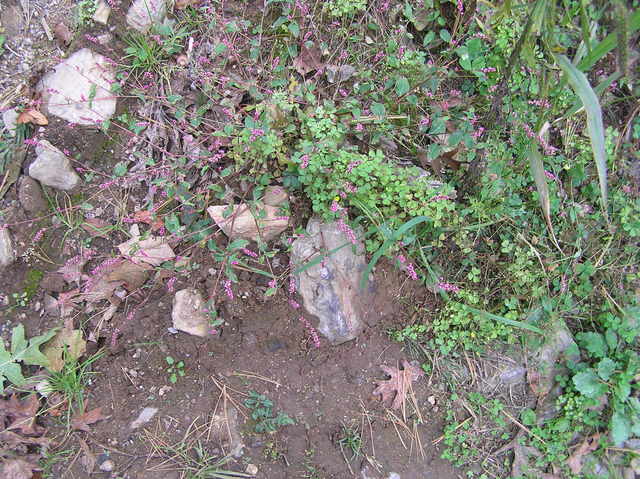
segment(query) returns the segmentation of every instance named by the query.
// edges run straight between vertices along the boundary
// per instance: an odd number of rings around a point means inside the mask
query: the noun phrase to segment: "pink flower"
[[[360,123],[358,123],[355,127],[356,131],[360,132],[364,130],[364,126]]]
[[[233,300],[234,297],[233,292],[231,288],[231,281],[229,280],[225,280],[223,284],[224,286],[225,292],[229,299]]]
[[[242,248],[241,250],[244,254],[253,258],[257,258],[258,256],[258,254],[253,251],[246,248]]]
[[[300,168],[303,169],[307,168],[309,161],[309,155],[305,154],[300,157]]]
[[[299,320],[307,329],[316,348],[320,348],[320,340],[316,330],[307,319],[301,316]]]
[[[440,281],[437,285],[438,288],[442,290],[448,292],[457,293],[461,290],[460,289],[459,287],[453,284]]]
[[[412,280],[418,280],[418,276],[416,272],[412,263],[410,263],[406,265],[406,269],[407,273]]]

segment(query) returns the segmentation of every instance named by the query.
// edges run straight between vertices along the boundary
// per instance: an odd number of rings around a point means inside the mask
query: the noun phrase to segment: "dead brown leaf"
[[[110,282],[118,282],[123,284],[128,291],[134,291],[143,285],[148,278],[152,267],[146,264],[137,264],[127,260],[123,260],[114,270],[107,274],[105,279]]]
[[[597,433],[593,435],[584,439],[584,440],[567,460],[567,464],[573,474],[578,475],[580,474],[583,466],[582,464],[582,460],[584,456],[597,449],[599,445],[600,433]]]
[[[39,436],[44,432],[44,428],[36,424],[37,414],[40,404],[37,394],[30,394],[26,399],[20,400],[15,393],[8,399],[4,400],[0,399],[0,411],[10,419],[10,423],[6,430],[14,430],[29,436]]]
[[[11,448],[15,448],[22,444],[35,445],[40,446],[49,447],[53,444],[53,440],[45,437],[28,437],[22,436],[11,431],[5,431],[0,432],[0,442],[5,444]]]
[[[176,0],[175,5],[176,8],[180,10],[184,9],[190,6],[194,6],[198,5],[201,1],[202,0]]]
[[[16,120],[16,124],[23,124],[30,123],[36,125],[43,126],[48,125],[48,119],[42,113],[35,109],[31,108],[26,110],[19,114],[18,118]]]
[[[85,219],[85,223],[82,224],[82,228],[86,231],[91,235],[95,237],[99,237],[105,239],[109,239],[108,233],[112,230],[112,226],[109,222],[96,218]]]
[[[54,27],[54,35],[61,46],[68,46],[73,39],[73,34],[69,28],[65,23],[61,22]]]
[[[303,76],[310,72],[319,70],[323,68],[324,64],[321,60],[322,55],[320,49],[314,45],[310,48],[303,45],[298,56],[293,60],[293,65],[297,72]]]
[[[4,462],[4,465],[2,470],[3,474],[2,477],[5,479],[31,479],[33,476],[33,471],[42,470],[39,466],[21,459],[9,459]]]
[[[87,432],[91,432],[89,425],[93,424],[99,421],[106,419],[106,417],[102,415],[102,408],[98,407],[90,411],[85,412],[82,414],[76,414],[71,420],[71,424],[73,429],[82,431]]]
[[[52,371],[58,372],[62,370],[66,360],[78,360],[86,351],[86,341],[84,340],[82,331],[80,330],[65,327],[56,334],[43,348],[43,353],[50,362],[48,369]]]
[[[407,393],[412,383],[424,374],[419,365],[416,361],[410,362],[403,360],[401,362],[403,369],[381,365],[380,367],[386,374],[390,376],[390,379],[386,380],[377,381],[378,387],[373,391],[373,395],[380,395],[383,402],[393,399],[391,406],[394,409],[400,409],[405,401]]]
[[[138,236],[131,239],[117,246],[122,255],[130,257],[131,260],[137,263],[147,263],[153,266],[160,266],[163,262],[174,259],[176,255],[165,238],[161,237],[151,236],[145,239]]]
[[[90,474],[92,473],[95,467],[97,460],[95,454],[92,453],[89,447],[85,441],[81,438],[79,438],[79,442],[83,453],[82,457],[80,458],[80,462],[87,473]]]
[[[151,211],[145,210],[139,210],[134,213],[133,218],[135,221],[147,224],[151,226],[151,230],[154,231],[161,229],[164,225],[163,221],[159,219],[153,219]]]
[[[68,260],[65,265],[58,269],[57,272],[62,274],[64,280],[68,283],[75,283],[79,285],[80,281],[87,277],[82,271],[83,268],[90,258],[90,257],[82,255],[78,255]]]

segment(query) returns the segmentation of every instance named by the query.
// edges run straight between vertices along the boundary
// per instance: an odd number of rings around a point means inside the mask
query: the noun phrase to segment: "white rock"
[[[103,0],[99,0],[97,4],[95,12],[93,16],[93,20],[99,23],[106,25],[111,12],[110,6]]]
[[[42,96],[44,109],[49,113],[71,122],[83,125],[94,125],[99,122],[107,120],[116,112],[116,96],[110,91],[111,85],[115,80],[115,67],[102,55],[95,53],[86,47],[76,52],[67,59],[57,65],[54,71],[47,73],[37,85],[37,90]]]
[[[263,240],[268,241],[274,238],[284,231],[288,226],[288,218],[280,216],[279,207],[268,205],[261,206],[264,214],[260,219],[255,217],[246,203],[232,206],[232,212],[225,219],[225,212],[229,207],[224,205],[220,206],[211,206],[206,210],[212,218],[228,237],[233,240],[239,238],[255,241]],[[261,215],[258,212],[256,216]]]
[[[4,125],[4,129],[8,131],[9,135],[13,137],[15,136],[15,129],[17,125],[17,120],[19,113],[14,109],[10,109],[2,112],[2,120]]]
[[[10,265],[14,262],[16,258],[10,234],[7,228],[0,226],[0,268],[4,268]]]
[[[80,179],[76,172],[73,169],[70,160],[58,149],[45,140],[40,140],[36,149],[37,158],[29,168],[29,176],[39,181],[43,184],[61,190],[71,190],[79,183]]]
[[[257,466],[253,464],[248,464],[245,471],[246,471],[246,473],[253,476],[257,475],[258,471],[259,470]]]
[[[207,336],[209,327],[208,315],[204,312],[205,302],[200,292],[191,288],[177,291],[174,298],[172,313],[173,327],[178,330],[194,335],[202,337]]]
[[[130,429],[135,429],[149,422],[155,415],[158,411],[158,408],[146,407],[141,411],[136,420],[133,421],[130,425]]]
[[[173,3],[172,1],[162,0],[135,0],[127,12],[126,20],[128,25],[142,33],[146,33],[150,29],[152,25],[162,23],[167,13],[167,3]]]
[[[156,266],[160,266],[163,262],[171,260],[175,258],[175,254],[171,247],[167,242],[165,238],[152,236],[144,240],[140,240],[140,236],[134,236],[133,238],[119,245],[118,248],[122,255],[127,256],[135,263],[144,262]]]
[[[101,463],[99,467],[100,470],[106,472],[112,472],[115,466],[114,462],[108,459]]]

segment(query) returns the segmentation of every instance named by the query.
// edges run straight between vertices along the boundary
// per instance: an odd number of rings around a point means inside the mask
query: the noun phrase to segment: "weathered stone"
[[[132,4],[127,13],[126,20],[128,25],[142,33],[146,33],[153,25],[162,23],[166,16],[167,12],[167,3],[173,3],[172,1],[162,0],[135,0]]]
[[[0,226],[0,268],[6,268],[14,262],[16,258],[10,233],[6,227]]]
[[[158,408],[147,407],[142,410],[138,416],[130,425],[130,429],[136,429],[141,426],[149,422],[155,415],[158,412]]]
[[[34,179],[28,176],[21,176],[18,185],[18,197],[21,205],[28,213],[38,213],[46,210],[48,206],[46,199],[44,197],[40,184]]]
[[[36,147],[36,158],[29,168],[29,176],[37,180],[44,185],[50,186],[59,190],[70,190],[76,187],[80,181],[78,174],[74,171],[68,158],[58,149],[46,140],[41,140]]]
[[[330,83],[342,82],[346,81],[350,78],[356,73],[356,69],[350,65],[326,65],[326,72],[327,78]]]
[[[265,205],[273,206],[277,206],[281,205],[289,200],[289,196],[284,188],[277,186],[269,186],[265,189],[262,201]]]
[[[268,241],[276,237],[288,227],[288,217],[281,217],[278,206],[265,205],[261,207],[261,212],[252,213],[248,205],[243,204],[231,206],[212,206],[207,209],[210,216],[229,238],[233,240],[239,238],[255,241],[263,240]],[[224,213],[230,208],[231,213],[227,215]]]
[[[95,53],[87,47],[76,52],[67,59],[57,65],[54,71],[47,73],[37,85],[37,91],[42,95],[44,110],[67,121],[83,125],[92,125],[107,120],[115,113],[116,105],[116,96],[110,91],[111,85],[115,80],[115,65],[102,55]]]
[[[205,311],[205,302],[200,293],[194,289],[191,288],[177,291],[174,297],[172,313],[173,327],[178,330],[194,335],[203,337],[207,336],[209,329],[209,319]]]
[[[29,168],[29,176],[39,181],[43,184],[57,189],[66,190],[71,190],[79,183],[80,178],[72,168],[70,160],[58,149],[45,140],[40,140],[36,149],[37,158]]]
[[[139,263],[141,262],[150,264],[153,266],[160,266],[163,262],[173,260],[176,255],[166,239],[162,237],[151,236],[142,240],[139,234],[133,234],[133,238],[119,245],[118,248],[122,255],[129,257],[133,263]]]
[[[356,240],[354,245],[337,222],[323,223],[317,218],[312,218],[307,225],[307,234],[293,243],[292,259],[293,267],[298,268],[317,257],[322,252],[333,251],[323,261],[308,267],[296,276],[297,287],[307,311],[320,319],[318,330],[334,344],[339,344],[354,339],[361,331],[364,325],[363,318],[366,305],[372,302],[371,289],[361,290],[360,281],[366,266],[363,244]]]
[[[2,120],[4,125],[4,129],[8,131],[9,135],[13,137],[15,136],[15,131],[17,124],[17,120],[19,113],[14,109],[8,109],[2,113]]]
[[[111,12],[110,6],[103,0],[99,0],[97,4],[96,9],[93,16],[93,20],[104,25],[106,25]]]

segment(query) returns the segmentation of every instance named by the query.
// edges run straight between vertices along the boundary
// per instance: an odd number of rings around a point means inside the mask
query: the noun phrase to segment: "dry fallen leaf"
[[[62,274],[64,280],[68,283],[75,283],[79,285],[80,281],[88,277],[81,271],[90,258],[90,256],[86,255],[78,255],[68,260],[65,265],[58,269],[57,272]]]
[[[110,282],[121,282],[129,292],[133,291],[141,287],[147,280],[152,267],[146,264],[137,264],[130,261],[124,260],[112,271],[106,275],[105,279]]]
[[[160,237],[150,236],[149,238],[142,240],[139,237],[135,237],[117,246],[122,254],[122,255],[130,257],[131,260],[137,263],[142,262],[150,264],[154,266],[159,266],[164,262],[175,258],[175,254],[167,242],[165,238]]]
[[[567,464],[574,475],[580,475],[583,465],[582,464],[582,460],[584,456],[597,449],[599,445],[600,433],[595,434],[586,438],[571,455],[567,460]]]
[[[293,60],[293,65],[297,72],[303,76],[310,72],[322,69],[325,65],[321,60],[321,52],[319,48],[315,46],[308,48],[304,45],[301,47],[300,54]]]
[[[70,44],[73,39],[73,34],[66,24],[59,22],[54,28],[54,35],[61,46],[66,46]]]
[[[184,9],[190,6],[194,6],[199,4],[202,0],[176,0],[175,5],[176,8],[180,10]]]
[[[0,399],[0,413],[6,416],[10,419],[10,423],[6,430],[14,430],[29,436],[39,436],[44,432],[44,428],[36,424],[37,412],[40,407],[40,403],[37,394],[32,394],[26,399],[20,400],[15,393],[8,399],[4,400]]]
[[[91,432],[89,425],[93,424],[99,421],[106,419],[106,417],[102,415],[102,409],[103,408],[99,407],[81,414],[76,414],[71,420],[71,424],[73,429],[82,431],[87,432]]]
[[[86,342],[83,338],[83,334],[81,330],[73,329],[65,327],[56,334],[43,348],[43,353],[48,359],[50,364],[48,369],[52,371],[58,372],[62,370],[66,360],[78,360],[86,351]]]
[[[377,381],[378,386],[373,392],[374,395],[381,395],[382,402],[393,399],[391,406],[394,409],[400,409],[405,401],[407,392],[412,382],[425,374],[416,361],[410,362],[403,360],[401,362],[403,369],[381,365],[380,368],[391,377],[387,380]]]
[[[80,458],[80,462],[87,473],[90,474],[92,473],[95,467],[97,460],[95,454],[92,453],[89,447],[83,439],[79,437],[79,442],[84,455]]]
[[[26,437],[15,433],[11,431],[5,431],[0,432],[0,442],[7,446],[11,448],[15,448],[23,444],[33,445],[40,446],[49,447],[53,444],[53,440],[45,437]]]
[[[140,210],[135,212],[133,216],[133,220],[150,225],[152,231],[156,231],[162,228],[165,225],[161,219],[153,219],[151,211],[145,210]]]
[[[48,125],[48,120],[42,113],[35,109],[28,109],[19,114],[18,118],[16,119],[16,123],[19,124],[31,123],[32,124],[42,126]]]
[[[31,479],[33,476],[33,471],[40,470],[42,469],[37,465],[20,459],[9,459],[4,462],[2,478],[6,479]]]

